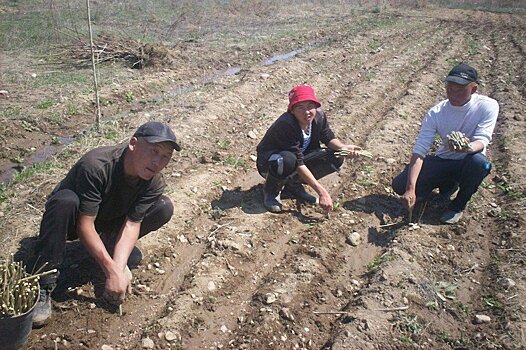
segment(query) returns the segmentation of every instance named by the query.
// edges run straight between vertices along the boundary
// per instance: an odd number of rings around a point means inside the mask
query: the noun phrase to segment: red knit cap
[[[311,86],[305,85],[295,86],[288,94],[289,100],[288,111],[291,111],[293,106],[298,103],[305,101],[311,101],[316,103],[318,109],[321,105],[316,96],[314,90]]]

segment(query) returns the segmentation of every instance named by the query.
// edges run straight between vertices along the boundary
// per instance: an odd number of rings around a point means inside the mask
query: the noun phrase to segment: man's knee
[[[392,179],[392,181],[391,185],[395,193],[399,195],[403,195],[404,194],[406,190],[407,178],[407,172],[405,169],[403,172]]]
[[[486,156],[481,153],[475,153],[467,156],[464,162],[464,166],[467,171],[472,174],[481,176],[482,177],[486,177],[490,173],[491,169],[491,163]]]
[[[50,206],[55,207],[60,207],[61,211],[64,210],[75,210],[80,206],[80,201],[78,195],[73,191],[68,189],[64,189],[56,192],[49,198],[46,204],[46,208],[47,210]]]
[[[169,221],[173,215],[174,209],[174,207],[172,201],[167,196],[163,195],[159,198],[158,205],[159,203],[159,216],[162,222],[165,223]]]
[[[291,152],[287,151],[283,151],[276,154],[272,154],[268,160],[269,168],[269,173],[275,177],[280,178],[286,178],[294,172],[296,168],[296,163],[297,159],[295,154]]]

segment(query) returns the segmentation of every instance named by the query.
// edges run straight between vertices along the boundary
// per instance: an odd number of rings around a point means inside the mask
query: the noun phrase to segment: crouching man
[[[312,87],[305,85],[301,85],[292,89],[289,93],[289,102],[287,111],[278,118],[270,127],[257,147],[257,164],[258,172],[266,179],[264,187],[264,204],[268,211],[277,213],[282,211],[281,195],[297,199],[310,204],[319,204],[324,210],[329,211],[333,209],[333,202],[329,193],[317,180],[329,174],[339,170],[343,163],[343,158],[335,156],[335,151],[343,151],[347,157],[356,157],[360,148],[356,146],[343,144],[335,135],[329,126],[327,119],[324,113]],[[319,199],[305,191],[303,183],[308,185],[318,194]],[[320,147],[320,142],[327,146],[326,150]]]
[[[392,184],[394,191],[400,195],[403,205],[411,211],[417,199],[426,199],[436,187],[446,200],[458,189],[458,194],[441,216],[441,223],[455,224],[460,220],[469,201],[491,169],[491,164],[485,154],[495,126],[499,109],[497,101],[488,97],[477,94],[478,72],[467,64],[459,64],[452,69],[446,78],[445,87],[447,99],[439,103],[429,110],[422,123],[419,135],[414,146],[410,162],[403,172],[394,178]],[[435,155],[427,155],[437,134],[441,140],[441,144]]]
[[[135,245],[138,239],[149,233],[158,229],[169,221],[173,213],[173,205],[169,198],[162,194],[166,185],[160,172],[170,161],[174,149],[179,151],[180,147],[173,132],[168,125],[151,120],[138,128],[127,144],[96,148],[86,153],[72,168],[65,177],[56,187],[48,198],[40,227],[39,236],[27,268],[37,270],[43,266],[43,272],[59,267],[63,260],[66,241],[79,239],[89,253],[103,270],[106,278],[104,298],[114,304],[122,303],[131,284],[129,271],[127,266],[129,259],[135,259],[134,264],[138,264],[142,255]],[[44,325],[51,315],[51,293],[56,285],[58,273],[41,277],[40,283],[40,294],[33,319],[33,325],[37,327]]]

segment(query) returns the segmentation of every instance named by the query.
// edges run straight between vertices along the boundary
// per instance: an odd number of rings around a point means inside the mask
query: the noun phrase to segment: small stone
[[[257,162],[257,156],[255,155],[251,155],[249,156],[251,160],[255,162],[256,160]]]
[[[454,251],[455,249],[455,247],[453,245],[449,244],[446,246],[446,249],[449,251]]]
[[[248,137],[252,139],[256,139],[257,137],[257,136],[253,130],[252,130],[248,132]]]
[[[347,243],[353,246],[358,246],[361,242],[362,240],[360,234],[357,232],[353,232],[349,234],[348,233],[346,240]]]
[[[217,288],[214,282],[213,281],[209,281],[207,285],[208,290],[211,291],[215,291]]]
[[[486,315],[481,314],[479,315],[475,315],[475,320],[473,321],[477,324],[489,323],[491,320],[491,318],[490,317]]]
[[[88,334],[92,334],[96,333],[96,331],[92,329],[88,329],[87,332]]]
[[[503,278],[500,282],[501,286],[505,289],[508,290],[516,286],[516,282],[510,278]]]
[[[270,75],[266,73],[262,73],[260,76],[261,79],[267,79],[271,76]]]
[[[277,295],[274,293],[267,293],[265,296],[265,304],[268,304],[266,305],[273,303],[277,300]]]
[[[149,349],[153,349],[155,345],[154,344],[153,340],[148,337],[144,338],[141,341],[142,348]]]
[[[95,309],[96,308],[96,304],[94,303],[90,303],[89,305],[89,309]]]
[[[228,332],[228,328],[224,325],[222,325],[220,329],[223,333],[224,333]]]
[[[407,297],[403,297],[402,300],[402,301],[404,305],[408,305],[409,303],[409,301]]]
[[[101,349],[104,350],[112,350],[114,349],[110,346],[105,344],[103,345],[102,345]]]
[[[164,336],[166,340],[167,341],[171,342],[176,340],[180,340],[181,339],[181,335],[178,332],[166,331],[165,336]]]
[[[3,97],[8,98],[9,96],[9,94],[7,90],[0,90],[0,97]]]
[[[351,279],[351,284],[357,287],[360,287],[361,285],[360,281],[359,281],[355,279]]]
[[[388,164],[392,164],[396,163],[396,160],[393,158],[388,158],[384,161]]]
[[[499,217],[501,215],[502,211],[503,210],[499,207],[495,207],[488,211],[488,216],[493,217]]]

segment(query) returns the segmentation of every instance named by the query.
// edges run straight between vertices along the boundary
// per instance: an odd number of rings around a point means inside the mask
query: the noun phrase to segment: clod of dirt
[[[353,232],[349,234],[348,233],[346,240],[347,243],[353,246],[358,246],[362,241],[362,239],[359,233],[357,232]]]

